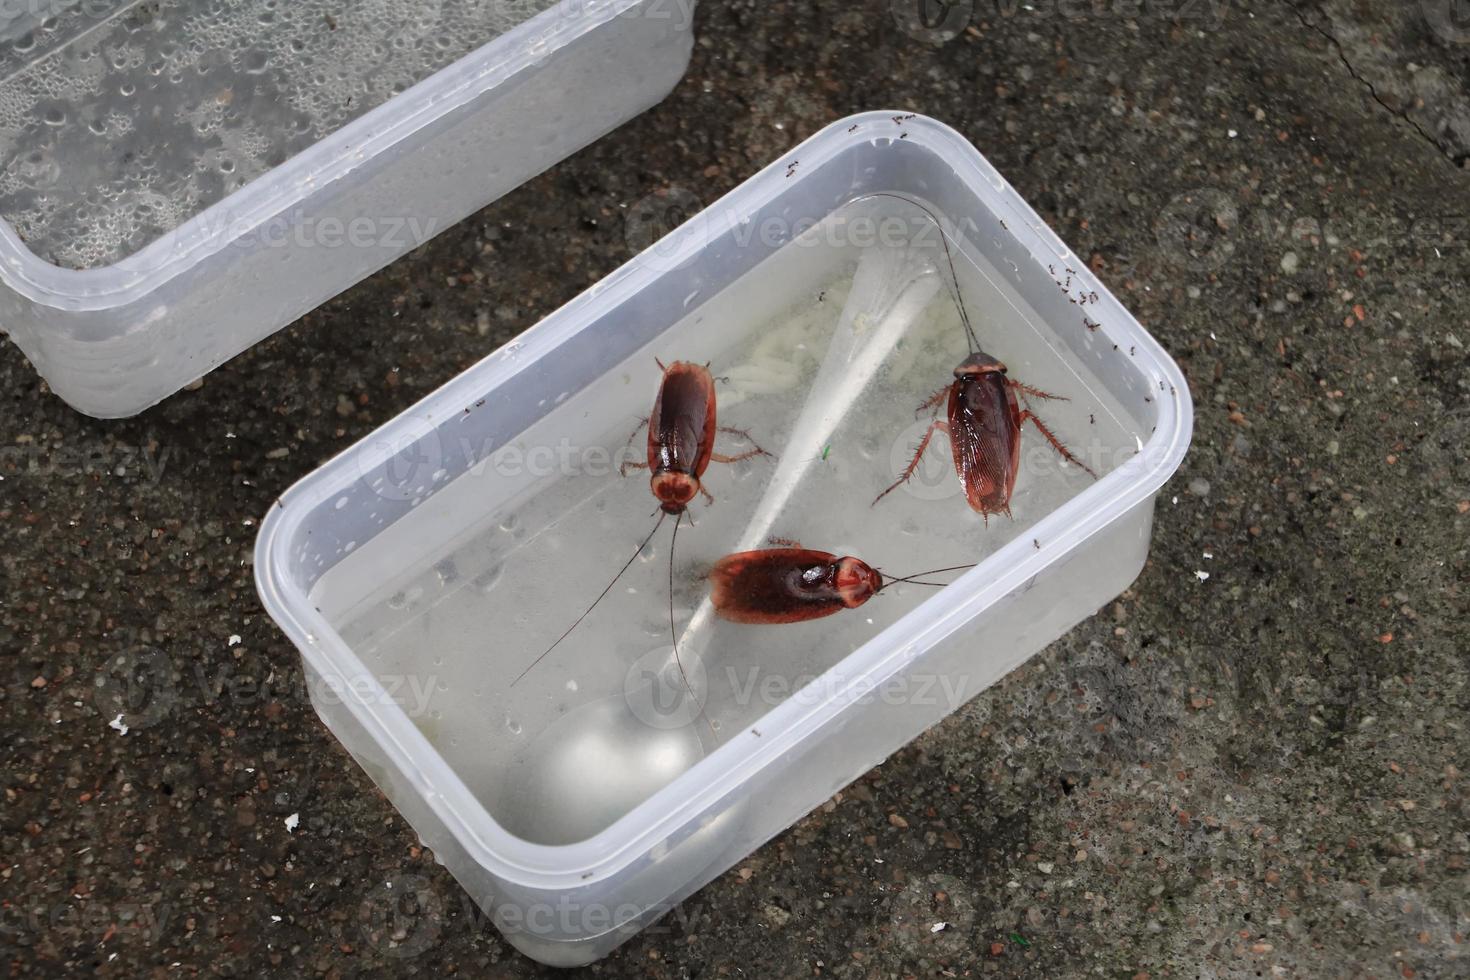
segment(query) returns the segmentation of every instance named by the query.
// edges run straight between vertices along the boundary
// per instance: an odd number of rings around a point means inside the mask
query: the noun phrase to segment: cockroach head
[[[854,608],[863,604],[883,587],[882,575],[862,560],[852,557],[841,557],[835,564],[833,582],[840,597],[847,607]]]
[[[977,378],[986,374],[995,373],[1005,374],[1007,370],[1006,365],[999,360],[983,352],[976,352],[967,357],[961,364],[954,369],[954,376],[958,379]]]
[[[665,471],[655,474],[651,479],[651,489],[666,514],[681,514],[699,490],[698,480],[689,474],[672,471]]]

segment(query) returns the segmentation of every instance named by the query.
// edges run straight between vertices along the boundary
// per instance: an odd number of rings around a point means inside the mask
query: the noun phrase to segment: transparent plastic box
[[[662,99],[682,77],[691,54],[693,0],[478,0],[325,2],[72,0],[26,6],[0,22],[0,323],[56,394],[80,411],[96,417],[123,417],[142,411]]]
[[[1185,380],[1172,360],[972,146],[950,128],[924,117],[888,112],[856,115],[822,131],[535,327],[286,492],[263,523],[255,554],[258,586],[265,607],[301,651],[317,711],[438,857],[519,950],[544,963],[570,967],[598,959],[1119,594],[1140,572],[1148,555],[1155,496],[1183,458],[1190,438],[1193,411]],[[405,692],[404,679],[432,677],[442,653],[407,644],[391,664],[344,637],[345,610],[384,590],[397,590],[389,605],[419,601],[403,579],[406,567],[432,567],[439,583],[493,582],[496,574],[450,561],[467,510],[490,520],[510,494],[537,491],[487,474],[486,460],[555,413],[563,395],[623,372],[678,323],[697,325],[670,345],[680,352],[719,340],[714,325],[697,326],[701,311],[811,226],[856,200],[893,192],[922,199],[955,224],[957,261],[994,267],[1050,331],[1028,370],[1042,371],[1051,357],[1126,419],[1129,448],[1096,482],[1081,476],[1061,505],[1020,502],[1015,518],[981,519],[951,500],[945,513],[995,544],[977,567],[882,624],[801,691],[722,729],[705,754],[600,830],[552,844],[534,840],[566,814],[532,810],[517,824],[496,817],[518,802],[481,783],[474,764],[516,737],[492,716],[466,746],[444,736]],[[518,696],[507,687],[528,654],[509,640],[517,627],[507,616],[501,630],[483,630],[481,675],[502,707]],[[720,534],[721,509],[741,512],[739,476],[710,476],[720,503],[703,509],[691,542]],[[613,478],[610,500],[629,499],[639,521],[653,508],[644,480]],[[605,582],[624,545],[585,545],[589,579]],[[323,585],[382,541],[393,542],[358,576]],[[858,503],[875,525],[928,502],[907,498],[892,511],[868,509],[871,490]],[[915,697],[919,677],[949,684],[948,698]],[[556,694],[563,709],[600,694],[585,685]],[[568,658],[558,654],[538,666],[558,685]],[[629,406],[651,399],[653,386],[630,381]],[[888,408],[899,428],[913,420],[906,402]],[[453,617],[450,606],[427,604],[423,616]],[[605,672],[615,686],[629,664],[615,663]],[[791,276],[803,274],[800,254],[784,265]],[[602,665],[579,664],[577,676],[590,676]]]

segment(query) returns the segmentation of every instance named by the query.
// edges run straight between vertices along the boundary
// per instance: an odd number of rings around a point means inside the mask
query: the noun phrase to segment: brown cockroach
[[[633,469],[649,469],[651,490],[664,513],[682,516],[697,492],[712,504],[713,499],[702,486],[702,478],[710,462],[733,463],[768,453],[759,447],[735,456],[714,453],[715,434],[722,432],[740,437],[755,444],[746,431],[717,425],[714,380],[705,366],[679,361],[667,366],[655,359],[664,376],[650,417],[642,421],[629,438],[630,444],[641,429],[648,428],[647,462],[626,461],[620,469],[625,477]]]
[[[874,504],[910,479],[935,432],[942,431],[950,436],[954,465],[970,506],[987,520],[992,513],[1010,515],[1010,501],[1019,471],[1022,425],[1030,420],[1061,456],[1096,478],[1096,473],[1073,454],[1027,406],[1023,408],[1017,394],[1050,400],[1067,400],[1008,378],[1006,365],[990,355],[975,351],[953,370],[955,380],[921,405],[919,410],[935,409],[947,398],[947,420],[933,419],[907,467],[898,479],[874,499]]]
[[[715,384],[707,366],[677,360],[667,366],[655,359],[663,375],[651,415],[637,426],[629,438],[629,444],[646,425],[648,430],[646,462],[626,461],[620,469],[624,477],[633,469],[650,470],[650,489],[659,504],[658,520],[614,578],[577,620],[517,677],[512,687],[565,640],[598,605],[657,533],[667,515],[675,515],[676,521],[671,538],[669,562],[669,591],[670,630],[675,660],[691,696],[697,699],[680,662],[673,614],[674,548],[680,523],[697,493],[711,503],[713,499],[701,482],[710,462],[733,463],[761,455],[772,455],[758,446],[738,455],[727,455],[714,452],[715,435],[720,432],[736,435],[754,444],[747,432],[717,425]]]
[[[1009,378],[1005,364],[982,351],[967,312],[948,239],[948,235],[938,217],[924,205],[901,195],[875,194],[903,200],[925,211],[938,226],[952,278],[952,292],[969,345],[969,356],[954,369],[954,380],[921,405],[917,411],[933,409],[937,416],[939,405],[947,400],[947,420],[933,419],[901,477],[874,499],[873,505],[911,478],[936,431],[944,431],[950,438],[955,468],[971,507],[988,521],[990,514],[1010,514],[1010,501],[1019,469],[1022,424],[1030,420],[1062,457],[1096,478],[1096,473],[1068,450],[1027,404],[1024,408],[1018,395],[1050,400],[1068,400]]]
[[[918,581],[925,576],[974,568],[973,564],[955,566],[903,577],[889,577],[858,558],[798,547],[782,547],[733,553],[718,560],[709,574],[712,607],[720,618],[742,624],[790,624],[822,618],[860,606],[887,587],[901,582],[942,588],[944,583]]]

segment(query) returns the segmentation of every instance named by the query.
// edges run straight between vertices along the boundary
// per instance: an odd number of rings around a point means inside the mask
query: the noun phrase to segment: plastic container
[[[1192,404],[1179,368],[962,136],[929,118],[874,112],[836,122],[669,235],[664,241],[283,494],[263,524],[256,551],[258,587],[266,609],[301,650],[317,710],[454,876],[527,956],[558,966],[585,964],[602,956],[1123,591],[1142,569],[1150,544],[1154,496],[1179,464],[1191,437]],[[881,191],[921,197],[956,225],[960,265],[998,269],[1010,293],[1033,310],[1048,339],[1026,366],[1036,373],[1051,359],[1125,419],[1129,449],[1095,483],[1083,476],[1058,504],[1018,485],[1016,518],[985,524],[959,500],[911,500],[867,510],[871,489],[860,498],[861,513],[877,516],[849,533],[861,547],[863,536],[902,514],[934,513],[991,545],[979,566],[907,611],[875,600],[857,613],[891,617],[793,696],[777,697],[733,723],[708,700],[708,716],[721,721],[716,748],[686,740],[660,744],[696,758],[612,822],[548,845],[567,814],[553,808],[528,809],[517,790],[488,788],[476,764],[524,734],[499,712],[577,709],[610,731],[626,719],[617,699],[569,681],[555,697],[527,692],[522,707],[503,686],[527,662],[517,637],[524,615],[461,631],[480,646],[478,681],[431,684],[444,651],[400,643],[392,659],[360,637],[386,635],[364,626],[354,609],[422,604],[453,635],[457,607],[441,600],[467,580],[485,588],[507,588],[500,567],[458,551],[469,522],[491,520],[511,495],[537,492],[534,482],[495,476],[486,462],[533,427],[557,419],[564,394],[622,378],[624,367],[681,325],[676,356],[702,359],[723,340],[713,312],[726,291],[778,252],[783,276],[803,277],[823,251],[784,249],[794,236],[849,204]],[[747,521],[754,480],[780,481],[770,473],[710,475],[720,505],[700,509],[690,557],[733,549],[720,520]],[[465,702],[483,708],[484,724],[468,739],[448,735],[410,690],[445,691],[452,702],[461,683],[500,685]],[[614,486],[603,499],[640,529],[653,505],[642,480],[603,481]],[[571,590],[583,603],[621,557],[612,543],[584,548],[590,573]],[[563,676],[593,678],[604,664],[579,662],[571,652],[536,667],[556,690]],[[507,521],[504,530],[523,549],[556,551],[555,534]],[[648,401],[656,375],[628,379],[630,407]],[[1054,423],[1086,427],[1081,407],[1050,409]],[[865,629],[861,616],[831,617],[831,629]],[[645,770],[616,756],[600,762],[636,777]],[[336,578],[353,562],[384,546],[358,575]],[[743,295],[735,307],[753,313],[767,287]],[[910,421],[908,402],[886,408],[900,428]],[[931,284],[914,305],[942,294],[942,280],[915,278]],[[615,678],[637,676],[637,663],[607,667]],[[777,449],[785,458],[798,458],[795,432]],[[680,730],[715,745],[687,715]],[[977,315],[981,332],[996,337],[998,320]],[[931,555],[904,558],[906,568],[929,567]],[[843,441],[834,457],[857,458]],[[576,754],[601,751],[573,740]]]
[[[477,0],[365,0],[351,4],[258,0],[226,5],[189,0],[150,3],[97,0],[53,5],[45,18],[10,17],[0,26],[0,324],[58,395],[86,415],[121,418],[145,409],[663,98],[683,75],[692,49],[692,0],[514,0],[487,6]]]

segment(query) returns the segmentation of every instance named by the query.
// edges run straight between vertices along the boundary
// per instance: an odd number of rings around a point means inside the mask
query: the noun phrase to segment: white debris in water
[[[121,735],[125,735],[130,731],[129,727],[124,721],[125,714],[120,713],[109,723],[109,727],[115,730]]]
[[[1209,551],[1203,552],[1203,557],[1208,560],[1214,557],[1213,553]]]
[[[285,818],[284,823],[288,832],[294,832],[299,825],[300,821],[300,817],[299,812],[292,814]]]
[[[1204,582],[1210,578],[1210,573],[1203,571],[1196,571],[1195,574],[1199,581]]]
[[[229,636],[227,643],[228,647],[234,647],[242,642],[242,637],[236,633]]]
[[[930,928],[931,934],[935,934],[945,930],[950,925],[946,922],[941,921],[933,924]]]

